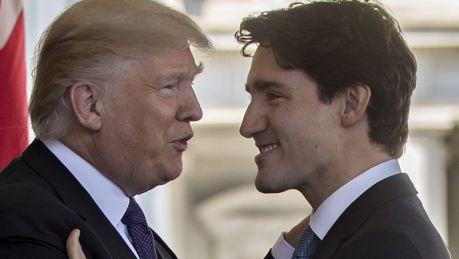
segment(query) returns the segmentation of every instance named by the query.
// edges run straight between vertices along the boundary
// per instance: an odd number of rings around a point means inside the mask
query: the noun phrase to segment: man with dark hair
[[[33,128],[37,137],[20,157],[11,162],[0,175],[0,258],[67,258],[66,241],[72,229],[79,229],[82,250],[78,255],[100,259],[109,258],[172,259],[177,257],[153,230],[149,228],[142,211],[134,199],[135,196],[177,178],[182,170],[182,154],[187,148],[187,142],[193,135],[190,123],[201,119],[202,112],[191,83],[203,67],[196,64],[190,49],[190,44],[202,50],[211,49],[211,44],[195,23],[184,14],[151,0],[82,0],[70,7],[51,24],[41,41],[29,110]],[[78,230],[73,230],[70,240],[77,244]]]
[[[450,258],[449,254],[439,234],[428,217],[408,176],[401,172],[397,159],[401,156],[408,134],[407,121],[411,97],[416,81],[416,61],[403,38],[398,23],[379,3],[353,0],[343,1],[317,1],[306,4],[292,4],[289,8],[265,12],[243,19],[235,38],[244,45],[242,54],[250,57],[246,47],[252,44],[258,45],[247,80],[246,89],[252,96],[240,129],[241,136],[253,138],[261,153],[254,158],[258,168],[255,184],[258,190],[267,193],[275,193],[293,189],[300,191],[314,211],[289,232],[282,235],[265,258]]]

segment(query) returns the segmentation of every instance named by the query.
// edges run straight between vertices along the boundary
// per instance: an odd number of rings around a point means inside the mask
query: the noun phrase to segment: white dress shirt
[[[397,160],[390,160],[379,164],[369,169],[353,179],[338,189],[333,193],[311,214],[309,224],[316,235],[322,240],[336,221],[341,215],[358,197],[375,184],[382,180],[401,172],[399,164]],[[272,249],[272,254],[275,259],[291,259],[294,252],[294,247],[287,243],[283,237],[285,232],[283,232],[274,245]]]
[[[127,209],[129,202],[129,198],[120,187],[107,178],[99,171],[86,161],[59,141],[54,139],[50,139],[42,141],[46,146],[64,165],[87,191],[110,222],[115,228],[136,256],[139,257],[135,249],[130,241],[128,231],[126,225],[121,222],[122,217]]]

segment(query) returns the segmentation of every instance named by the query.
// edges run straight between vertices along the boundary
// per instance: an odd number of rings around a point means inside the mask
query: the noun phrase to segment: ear
[[[102,125],[101,110],[101,101],[96,88],[91,85],[79,82],[70,87],[68,95],[71,106],[76,118],[81,125],[89,130],[96,131],[100,129]]]
[[[365,118],[366,111],[371,95],[371,90],[368,85],[359,83],[353,85],[349,87],[342,93],[342,97],[344,98],[345,104],[344,110],[342,116],[342,124],[344,127],[348,127],[352,126],[360,121]]]

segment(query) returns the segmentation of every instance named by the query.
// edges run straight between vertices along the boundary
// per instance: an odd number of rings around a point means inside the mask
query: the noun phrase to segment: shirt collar
[[[58,140],[54,139],[50,139],[42,141],[46,146],[64,165],[87,191],[110,222],[115,226],[120,222],[129,204],[129,199],[122,189],[90,164]]]
[[[356,177],[338,189],[333,193],[311,214],[310,221],[310,225],[316,235],[322,240],[336,221],[347,208],[363,193],[375,184],[384,179],[401,172],[399,164],[397,160],[388,160],[373,167]]]

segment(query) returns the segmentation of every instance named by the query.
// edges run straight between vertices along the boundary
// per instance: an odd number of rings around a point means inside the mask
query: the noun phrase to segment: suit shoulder
[[[53,188],[43,179],[31,169],[19,161],[17,161],[10,164],[4,172],[0,174],[0,200],[2,201],[0,204],[0,213],[2,211],[9,214],[25,210],[34,210],[38,207],[41,208],[49,206],[52,204],[57,205],[60,203],[59,199]],[[3,212],[0,215],[3,216]]]
[[[408,233],[402,229],[390,228],[389,229],[366,232],[358,235],[347,242],[344,243],[334,258],[372,258],[377,259],[381,258],[408,259],[436,258],[441,259],[449,259],[450,257],[446,248],[443,243],[431,244],[427,244],[420,242],[416,239],[422,238]]]
[[[162,239],[156,232],[151,229],[152,233],[153,233],[157,251],[161,254],[167,255],[172,259],[177,259],[176,255],[175,254],[172,250]]]
[[[72,229],[79,224],[82,220],[79,216],[67,207],[59,198],[54,189],[23,163],[19,160],[15,160],[0,176],[0,243],[4,248],[9,246],[9,250],[16,248],[20,251],[23,246],[37,247],[55,249],[58,251],[65,251],[65,238]]]
[[[0,193],[4,193],[8,195],[6,196],[1,195],[0,197],[6,197],[11,196],[17,192],[21,193],[22,190],[30,191],[31,188],[36,191],[40,191],[53,192],[52,188],[47,182],[44,178],[43,178],[33,169],[20,157],[12,161],[0,174]]]
[[[405,196],[387,203],[372,214],[362,226],[360,232],[366,235],[373,235],[368,233],[378,233],[384,237],[402,238],[413,243],[413,245],[422,251],[427,250],[433,251],[446,250],[446,247],[440,235],[435,227],[432,223],[424,209],[420,200],[415,196]]]

